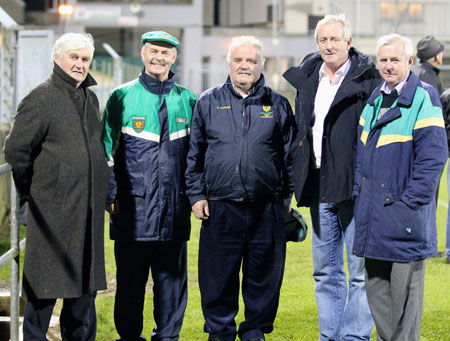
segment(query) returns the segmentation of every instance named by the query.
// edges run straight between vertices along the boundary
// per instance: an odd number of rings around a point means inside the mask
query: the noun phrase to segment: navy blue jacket
[[[351,199],[354,180],[357,128],[360,115],[369,96],[380,82],[380,76],[370,56],[362,54],[354,48],[350,48],[349,52],[351,63],[351,67],[337,92],[324,122],[320,176],[320,201],[330,203],[339,202]],[[295,119],[297,124],[298,132],[294,145],[295,193],[298,206],[311,206],[313,191],[319,190],[313,186],[312,170],[316,167],[312,143],[312,128],[314,121],[314,102],[319,83],[319,71],[323,61],[320,54],[316,52],[305,57],[300,66],[288,69],[283,76],[297,91],[295,102]]]
[[[381,86],[375,90],[361,116],[359,125],[356,172],[354,194],[358,196],[355,205],[355,234],[353,252],[356,256],[398,262],[412,262],[435,255],[437,243],[436,238],[436,207],[435,194],[448,154],[446,142],[446,136],[439,97],[435,89],[430,85],[420,81],[415,74],[411,73],[398,99],[382,117],[377,120],[383,97],[380,91]]]
[[[262,76],[248,96],[244,98],[234,90],[229,77],[226,83],[208,90],[201,95],[194,109],[191,130],[191,137],[186,170],[187,192],[192,205],[200,200],[266,200],[278,196],[288,198],[293,192],[293,184],[292,163],[289,152],[294,136],[294,128],[292,110],[286,98],[264,85],[264,77]]]
[[[161,82],[142,72],[139,78],[123,85],[114,90],[109,97],[103,118],[103,139],[106,155],[110,163],[111,175],[107,203],[118,203],[119,213],[110,215],[111,238],[115,240],[144,241],[165,241],[169,240],[184,241],[190,237],[190,216],[191,210],[186,193],[184,173],[186,168],[186,160],[189,143],[190,124],[196,97],[193,93],[174,82],[172,73],[166,81]]]

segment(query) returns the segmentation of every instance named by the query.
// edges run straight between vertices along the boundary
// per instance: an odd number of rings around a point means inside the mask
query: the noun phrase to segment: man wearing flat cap
[[[438,91],[440,96],[444,90],[444,89],[439,78],[439,74],[440,70],[437,68],[442,64],[444,45],[432,36],[426,36],[417,43],[417,56],[420,63],[413,66],[412,71],[418,76],[420,80],[430,84]]]
[[[150,269],[153,281],[153,312],[156,325],[151,334],[152,340],[178,340],[187,301],[187,260],[186,245],[190,232],[190,205],[187,197],[184,177],[189,140],[191,117],[196,98],[192,92],[174,82],[174,75],[170,70],[177,57],[178,40],[166,32],[154,31],[143,34],[141,56],[145,66],[138,78],[113,90],[107,102],[103,118],[103,140],[111,174],[106,208],[110,215],[110,236],[115,242],[114,246],[117,271],[117,287],[114,311],[114,318],[117,331],[122,341],[146,340],[143,334],[143,311],[146,286]]]

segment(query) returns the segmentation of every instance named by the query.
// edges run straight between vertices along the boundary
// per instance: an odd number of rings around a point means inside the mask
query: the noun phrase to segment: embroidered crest
[[[139,133],[144,130],[145,124],[145,117],[133,117],[132,124],[134,130]]]
[[[260,113],[260,117],[265,119],[268,118],[273,118],[273,114],[271,110],[271,106],[263,105],[262,107],[263,111],[261,112]]]
[[[177,123],[181,123],[185,124],[187,123],[187,119],[185,118],[179,117],[175,117],[176,124]]]

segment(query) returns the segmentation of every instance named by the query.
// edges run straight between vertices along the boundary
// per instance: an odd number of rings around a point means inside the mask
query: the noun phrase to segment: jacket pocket
[[[381,225],[385,227],[385,229],[381,231],[381,237],[397,241],[413,241],[422,242],[426,241],[426,227],[425,210],[423,206],[414,209],[408,206],[402,200],[398,199],[389,203],[385,201],[384,208],[384,217],[379,217],[385,222]]]
[[[64,199],[67,195],[70,178],[70,167],[65,164],[66,163],[60,162],[59,167],[58,179],[53,197],[53,201],[59,204],[62,204]]]
[[[120,170],[119,174],[116,174],[116,179],[118,183],[119,188],[118,189],[119,192],[125,195],[130,195],[143,198],[146,192],[145,179],[145,171],[144,173],[145,166],[145,162],[133,162],[135,163],[128,162],[124,170]],[[154,170],[149,170],[146,172],[151,172]]]

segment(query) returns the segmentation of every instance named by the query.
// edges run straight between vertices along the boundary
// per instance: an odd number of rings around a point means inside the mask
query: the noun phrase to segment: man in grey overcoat
[[[100,119],[98,98],[88,87],[97,84],[88,73],[94,50],[92,37],[88,34],[68,33],[57,40],[52,51],[54,66],[52,74],[25,97],[19,105],[12,130],[6,140],[4,149],[6,161],[11,164],[17,189],[29,201],[29,209],[23,281],[23,289],[28,301],[25,309],[23,326],[24,340],[45,340],[54,305],[57,298],[64,298],[60,320],[62,340],[95,340],[96,328],[95,297],[98,290],[106,289],[104,258],[104,208],[109,179],[109,173],[100,136]]]

